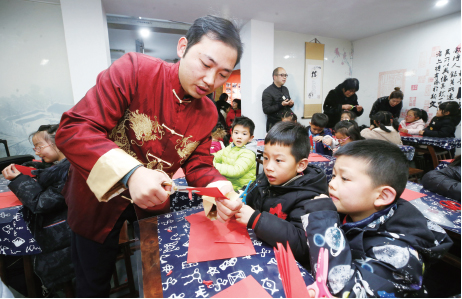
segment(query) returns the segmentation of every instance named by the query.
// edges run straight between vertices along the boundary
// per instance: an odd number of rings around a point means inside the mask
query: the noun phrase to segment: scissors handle
[[[447,200],[444,200],[439,203],[442,205],[442,206],[452,210],[461,210],[461,204],[459,203]]]

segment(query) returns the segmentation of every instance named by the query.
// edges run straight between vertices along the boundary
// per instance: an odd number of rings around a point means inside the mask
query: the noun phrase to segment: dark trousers
[[[135,211],[133,205],[129,205],[119,218],[103,244],[90,240],[72,232],[72,258],[76,273],[76,297],[86,298],[97,297],[109,297],[111,276],[114,270],[118,250],[119,234],[125,220],[132,222],[137,220]]]

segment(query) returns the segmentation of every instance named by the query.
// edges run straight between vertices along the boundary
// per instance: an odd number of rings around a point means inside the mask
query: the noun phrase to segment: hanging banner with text
[[[322,111],[323,93],[322,95],[323,83],[324,57],[324,44],[307,42],[305,44],[305,82],[304,105],[304,118],[311,118],[314,113],[321,113]]]

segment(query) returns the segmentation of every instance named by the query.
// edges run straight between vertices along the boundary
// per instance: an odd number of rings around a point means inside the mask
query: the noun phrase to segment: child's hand
[[[238,200],[221,199],[217,199],[216,201],[217,211],[217,219],[221,222],[223,223],[227,221],[235,215],[241,208],[243,204],[242,201]]]
[[[402,128],[401,130],[400,128],[400,132],[404,133],[408,133],[408,130],[404,128]]]
[[[323,140],[323,136],[315,136],[317,137],[313,137],[313,140],[316,142],[321,142]]]
[[[10,180],[14,179],[15,178],[21,174],[15,167],[14,164],[12,164],[8,166],[2,171],[2,173],[5,179]]]
[[[330,138],[326,138],[324,139],[323,140],[323,144],[328,145],[326,146],[331,146],[332,144],[332,139]]]
[[[424,130],[420,130],[422,131],[419,131],[419,135],[423,136],[424,132]]]
[[[375,125],[371,125],[370,128],[370,130],[373,130],[375,127]]]
[[[243,205],[242,207],[236,215],[235,214],[237,222],[242,224],[247,225],[249,221],[250,218],[255,211],[254,209],[247,205]]]

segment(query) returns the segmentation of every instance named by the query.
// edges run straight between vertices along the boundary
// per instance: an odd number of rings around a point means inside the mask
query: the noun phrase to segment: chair
[[[6,151],[7,157],[10,157],[10,154],[9,149],[7,144],[7,140],[0,139],[0,143],[3,143]]]
[[[134,249],[130,248],[130,244],[135,242],[135,240],[130,240],[128,234],[128,225],[126,220],[122,227],[119,237],[119,248],[120,252],[118,256],[116,261],[124,259],[127,276],[127,282],[122,284],[119,283],[119,276],[115,267],[113,274],[113,279],[114,287],[110,289],[110,294],[116,293],[120,291],[128,288],[130,292],[126,296],[133,298],[138,297],[139,295],[135,288],[135,285],[130,256],[133,255]]]
[[[409,167],[409,173],[408,180],[411,181],[415,183],[419,183],[420,180],[424,172],[423,170],[415,168]]]
[[[428,154],[431,156],[433,165],[433,169],[435,169],[439,164],[439,160],[451,159],[453,158],[451,152],[446,150],[439,150],[441,149],[436,150],[433,146],[428,145],[426,149],[417,147],[415,148],[415,152],[417,153],[424,154]]]

